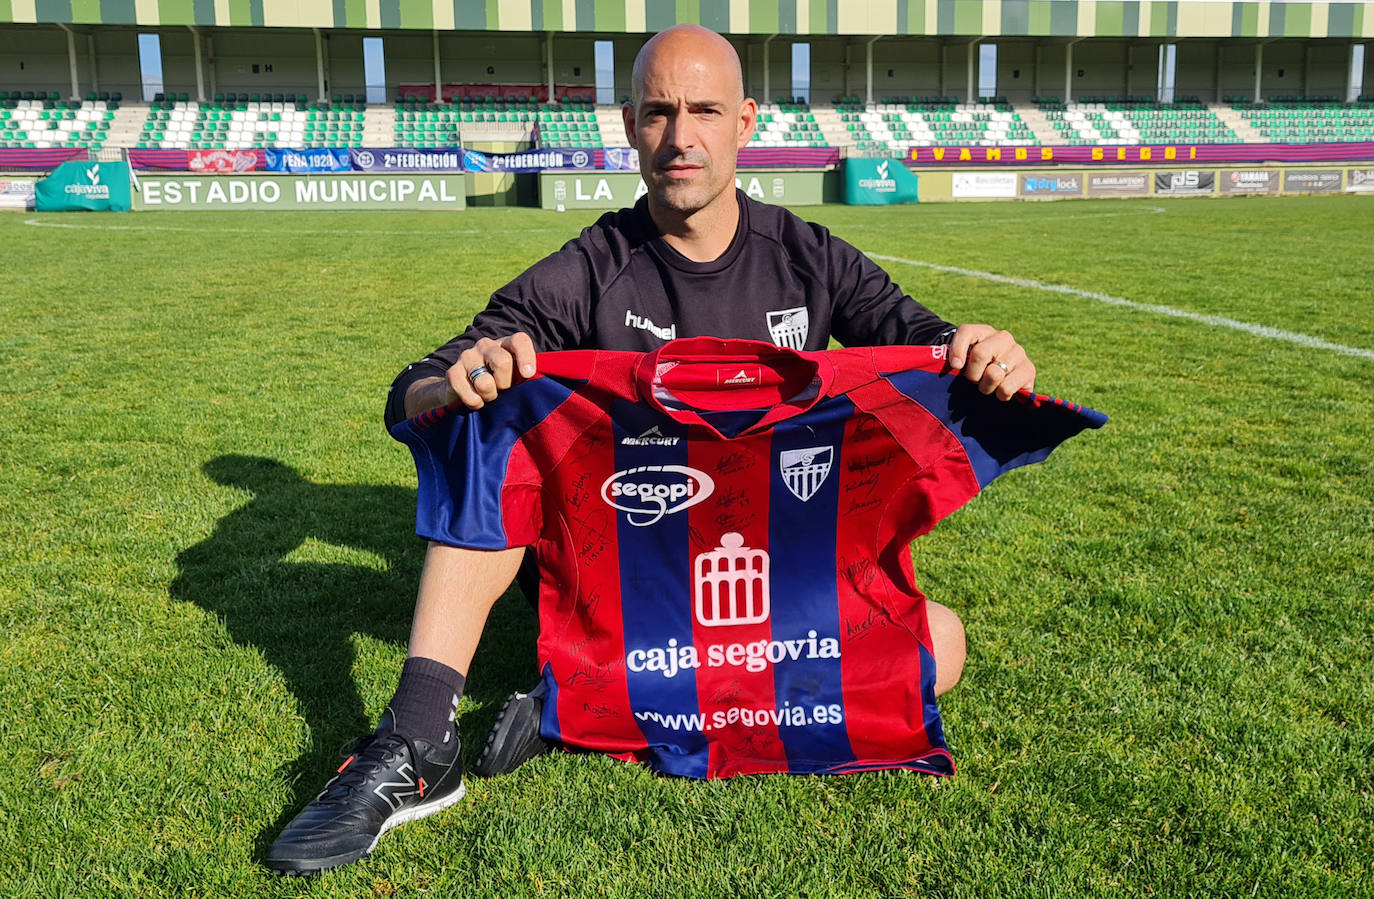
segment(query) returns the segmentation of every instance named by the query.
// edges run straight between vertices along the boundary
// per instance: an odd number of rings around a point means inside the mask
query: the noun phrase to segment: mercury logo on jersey
[[[633,526],[646,527],[655,524],[667,515],[682,511],[707,499],[714,492],[714,480],[703,471],[680,465],[649,465],[618,471],[605,480],[601,487],[601,496],[608,505],[626,514],[626,522]]]
[[[636,437],[626,437],[621,439],[621,445],[632,446],[675,446],[682,438],[675,436],[666,436],[661,431],[660,426],[655,425]]]

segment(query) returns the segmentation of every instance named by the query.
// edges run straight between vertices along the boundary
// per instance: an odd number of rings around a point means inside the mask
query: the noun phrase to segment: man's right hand
[[[522,380],[533,376],[536,371],[536,354],[531,338],[523,331],[496,341],[485,337],[460,355],[458,362],[447,371],[447,385],[457,399],[470,409],[480,409],[488,402],[494,400],[500,392],[509,388],[518,376]]]
[[[499,340],[483,339],[460,355],[458,362],[447,371],[445,377],[433,377],[416,380],[408,387],[404,400],[404,413],[408,418],[458,401],[470,409],[479,409],[512,384],[517,376],[521,379],[532,377],[536,371],[535,351],[531,338],[523,331]],[[470,376],[475,371],[478,377]]]

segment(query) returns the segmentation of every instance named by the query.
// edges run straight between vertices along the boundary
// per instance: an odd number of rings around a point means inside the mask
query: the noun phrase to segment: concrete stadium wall
[[[0,89],[41,90],[62,90],[64,98],[69,91],[70,79],[66,34],[55,27],[36,27],[18,28],[0,28]],[[84,82],[91,77],[83,46],[79,42],[78,75]]]
[[[212,40],[213,56],[206,54],[207,70],[209,57],[214,59],[213,75],[207,74],[206,97],[223,92],[305,94],[313,97],[318,91],[314,37],[312,33],[245,29],[214,33]],[[167,91],[184,92],[194,97],[196,83],[191,35],[176,36],[169,47],[169,35],[162,36],[164,59],[164,79]],[[363,88],[361,73],[361,37],[337,36],[332,43],[338,43],[342,37],[343,47],[331,46],[331,61],[351,73],[356,68],[356,82],[337,86],[345,92],[360,92]],[[174,48],[177,55],[176,80],[173,84],[167,58]],[[357,59],[356,67],[348,66],[349,55]],[[352,44],[355,52],[339,54]]]

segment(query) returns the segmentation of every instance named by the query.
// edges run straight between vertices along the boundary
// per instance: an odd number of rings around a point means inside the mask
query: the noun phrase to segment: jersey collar
[[[701,337],[674,340],[642,357],[633,375],[638,398],[680,423],[705,427],[724,439],[765,430],[777,422],[804,413],[829,394],[836,372],[824,353],[799,352],[758,341]],[[729,417],[750,422],[741,428],[732,427],[722,430],[720,413],[737,413]]]

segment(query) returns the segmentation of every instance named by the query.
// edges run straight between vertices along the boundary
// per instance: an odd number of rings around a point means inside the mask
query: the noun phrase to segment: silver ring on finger
[[[479,365],[468,372],[468,375],[470,382],[474,382],[479,378],[483,376],[491,376],[491,371],[484,365]]]
[[[999,360],[995,360],[994,364],[1001,368],[1004,374],[1009,373],[1010,367],[1006,363]]]

